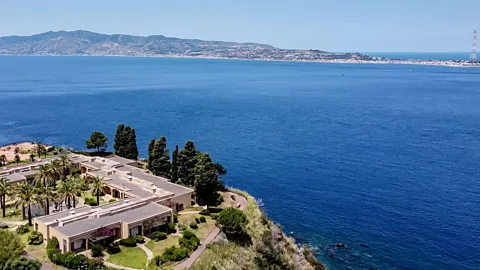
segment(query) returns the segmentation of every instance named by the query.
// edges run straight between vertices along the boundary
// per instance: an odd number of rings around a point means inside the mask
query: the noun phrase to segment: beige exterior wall
[[[192,205],[191,202],[195,200],[191,198],[193,197],[192,196],[193,192],[190,193],[184,194],[180,196],[175,196],[170,200],[180,205],[181,204],[183,204],[183,207],[184,209]],[[175,211],[176,211],[176,209],[172,209]]]

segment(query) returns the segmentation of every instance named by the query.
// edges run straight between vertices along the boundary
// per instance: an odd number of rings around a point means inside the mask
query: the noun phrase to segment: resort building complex
[[[56,212],[46,216],[36,217],[34,221],[34,228],[43,234],[45,241],[55,236],[59,241],[62,252],[72,251],[77,252],[87,249],[93,244],[103,241],[109,241],[120,238],[125,238],[153,230],[173,221],[173,214],[195,204],[194,189],[171,183],[168,179],[150,174],[148,170],[142,169],[136,161],[118,157],[92,157],[76,154],[67,154],[77,172],[79,170],[86,179],[97,177],[104,178],[104,200],[116,199],[116,202],[94,207],[86,205],[64,211]],[[32,181],[36,173],[36,167],[57,157],[53,157],[39,162],[16,166],[0,172],[0,176],[6,178],[9,183],[14,184],[23,181]]]

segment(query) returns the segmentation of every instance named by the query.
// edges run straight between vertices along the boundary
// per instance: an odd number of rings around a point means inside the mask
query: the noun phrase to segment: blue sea
[[[319,250],[318,257],[332,269],[480,269],[480,69],[411,65],[362,65],[190,59],[107,57],[0,57],[0,145],[20,141],[41,141],[46,143],[84,149],[84,141],[92,131],[101,130],[108,136],[112,145],[116,126],[121,122],[136,128],[140,155],[146,157],[148,141],[166,135],[170,149],[189,140],[195,141],[199,149],[209,153],[229,170],[225,180],[228,185],[244,189],[263,201],[268,215],[301,243],[307,243]],[[337,242],[346,243],[347,249],[335,249]]]

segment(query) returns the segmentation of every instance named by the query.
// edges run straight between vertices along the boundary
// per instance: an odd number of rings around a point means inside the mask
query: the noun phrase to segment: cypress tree
[[[199,205],[214,206],[218,204],[219,193],[218,192],[219,188],[219,184],[217,172],[215,164],[212,161],[208,153],[203,154],[199,155],[197,164],[195,170],[196,179],[194,184],[197,202]]]
[[[124,124],[119,124],[117,127],[116,133],[114,139],[114,143],[113,147],[115,151],[114,151],[116,155],[123,157],[125,154],[124,146],[125,148],[124,141],[124,131],[125,127]]]
[[[183,184],[190,186],[193,186],[195,182],[195,174],[194,170],[197,162],[197,151],[195,145],[193,141],[187,141],[185,144],[184,149],[180,150],[178,154],[178,176]]]
[[[138,156],[138,150],[136,142],[136,137],[135,130],[129,126],[125,126],[124,124],[120,124],[117,128],[115,136],[114,143],[115,154],[121,157],[137,160]]]
[[[163,176],[169,178],[170,174],[171,167],[169,151],[166,147],[167,145],[165,137],[162,137],[154,142],[153,146],[149,160],[150,164],[149,168],[153,173],[155,175]]]
[[[178,145],[176,145],[176,147],[172,154],[172,158],[171,175],[171,182],[176,183],[178,180]]]

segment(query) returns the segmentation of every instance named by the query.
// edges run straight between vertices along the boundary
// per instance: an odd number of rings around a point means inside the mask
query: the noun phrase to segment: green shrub
[[[200,223],[205,223],[206,222],[206,218],[203,216],[202,215],[199,219]]]
[[[187,239],[190,239],[196,237],[195,233],[190,230],[185,230],[183,234],[183,237]]]
[[[163,257],[161,256],[156,256],[155,255],[154,260],[156,266],[161,266],[165,261]]]
[[[176,231],[176,225],[173,223],[168,223],[168,225],[167,230],[169,234],[171,233],[175,233]]]
[[[195,221],[198,225],[200,222],[199,218],[196,217],[195,220]]]
[[[18,257],[13,260],[9,261],[3,269],[8,270],[40,270],[42,266],[42,264],[37,260],[30,260],[22,256]]]
[[[183,237],[179,239],[179,241],[180,247],[184,248],[189,252],[191,252],[195,250],[200,244],[200,240],[192,231],[188,230],[186,230],[183,235]]]
[[[16,230],[15,230],[17,234],[23,234],[28,233],[30,229],[28,225],[24,224],[26,225],[22,225],[18,226]]]
[[[198,227],[197,223],[195,222],[191,222],[189,225],[189,227],[193,229],[197,229]]]
[[[45,248],[50,249],[58,249],[59,247],[59,242],[57,238],[56,237],[52,237],[49,241],[48,239],[47,247]]]
[[[69,260],[67,263],[66,267],[70,269],[86,269],[88,266],[88,259],[85,255],[81,254],[75,254],[70,257],[69,256]]]
[[[86,204],[90,206],[98,206],[96,199],[87,197],[86,199],[85,197],[85,204]]]
[[[200,239],[196,237],[195,237],[188,239],[187,239],[183,237],[179,239],[179,243],[180,247],[187,249],[188,252],[192,252],[197,249],[197,248],[200,244]]]
[[[136,243],[136,239],[134,237],[130,236],[130,237],[123,239],[122,239],[119,241],[120,245],[127,247],[135,247],[137,242]]]
[[[104,264],[102,259],[98,258],[93,258],[95,259],[88,259],[88,270],[96,270],[105,269]]]
[[[228,236],[241,235],[246,233],[246,225],[248,222],[245,214],[240,210],[236,208],[230,207],[225,209],[220,212],[216,221],[217,226],[221,228]]]
[[[173,219],[174,223],[178,223],[178,216],[176,213],[173,217]]]
[[[167,248],[162,255],[162,258],[167,261],[180,261],[188,257],[188,250],[184,248],[175,246],[170,246],[172,247]]]
[[[218,220],[217,219],[219,215],[218,213],[213,213],[215,214],[211,214],[211,218],[214,220]]]
[[[136,243],[140,243],[141,244],[145,242],[144,236],[140,235],[136,235],[135,237]]]
[[[103,256],[103,247],[101,245],[97,244],[96,244],[94,245],[93,245],[91,249],[92,257],[99,257]]]
[[[115,199],[110,199],[109,202],[110,203],[118,201]]]
[[[33,231],[29,234],[28,239],[28,244],[31,245],[39,245],[43,243],[43,234],[37,231]]]
[[[119,243],[118,242],[114,242],[110,244],[109,244],[107,248],[106,252],[110,254],[116,254],[120,252],[121,250],[119,246]]]
[[[167,234],[163,232],[156,232],[152,234],[152,240],[157,241],[163,240],[167,238]]]

